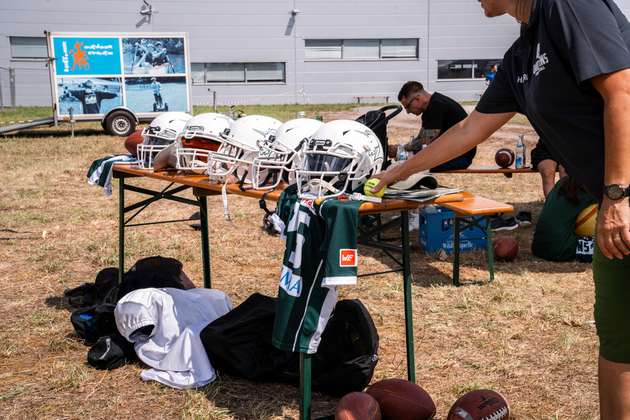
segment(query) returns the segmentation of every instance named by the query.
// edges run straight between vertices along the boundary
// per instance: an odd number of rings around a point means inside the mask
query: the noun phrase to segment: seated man
[[[416,81],[408,81],[402,87],[398,95],[398,99],[408,113],[421,116],[422,128],[418,136],[404,146],[406,151],[415,152],[421,150],[423,145],[429,143],[453,126],[467,117],[467,113],[459,103],[437,92],[431,93],[425,90],[422,84]],[[430,170],[435,172],[467,168],[471,164],[476,152],[476,147],[463,154]],[[388,155],[393,158],[396,154],[397,145],[389,145]]]
[[[531,153],[532,168],[536,170],[540,173],[542,180],[543,192],[546,199],[556,183],[555,178],[556,172],[559,172],[560,179],[566,176],[566,172],[562,166],[554,159],[546,147],[545,147],[543,139],[539,139],[537,144]]]
[[[597,201],[581,186],[577,184],[573,178],[565,177],[560,179],[550,192],[545,202],[535,229],[531,248],[534,255],[543,259],[551,261],[573,261],[576,257],[576,250],[579,237],[574,233],[576,219],[581,211]]]

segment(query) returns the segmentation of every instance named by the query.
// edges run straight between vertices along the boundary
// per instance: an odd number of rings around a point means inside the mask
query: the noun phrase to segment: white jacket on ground
[[[168,288],[157,289],[149,288],[134,291],[124,296],[118,303],[115,309],[115,317],[118,330],[128,341],[132,342],[139,359],[152,368],[141,372],[141,379],[146,380],[154,380],[171,387],[181,389],[201,387],[213,381],[216,376],[200,339],[200,332],[209,323],[230,311],[232,306],[226,294],[217,290],[198,288],[187,290]],[[140,328],[153,325],[153,329],[145,334],[136,331]]]

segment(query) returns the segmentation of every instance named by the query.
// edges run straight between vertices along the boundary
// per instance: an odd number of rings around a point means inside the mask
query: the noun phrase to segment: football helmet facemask
[[[177,136],[184,129],[186,122],[193,117],[187,113],[179,112],[167,112],[159,115],[146,127],[142,131],[143,142],[137,146],[137,157],[142,168],[149,169],[153,169],[153,161],[158,153],[176,140]]]
[[[372,176],[380,171],[384,156],[380,141],[373,131],[364,125],[355,121],[345,120],[336,120],[327,123],[320,127],[302,146],[296,154],[294,165],[299,198],[321,198],[336,197],[354,190]]]
[[[236,175],[242,182],[251,183],[251,173],[253,161],[258,155],[260,143],[274,133],[282,123],[274,118],[261,115],[249,115],[237,120],[221,134],[221,143],[217,151],[210,154],[208,160],[208,173],[211,179],[222,178],[232,174]]]
[[[259,145],[260,150],[257,157],[253,162],[253,176],[252,183],[254,188],[259,189],[270,189],[274,188],[282,181],[292,184],[294,181],[294,176],[292,170],[292,163],[296,152],[305,141],[323,125],[323,122],[317,120],[304,118],[299,118],[285,122],[277,129],[276,133],[263,140]]]
[[[208,154],[211,152],[217,151],[222,140],[220,134],[231,126],[234,121],[226,115],[214,113],[205,113],[192,117],[187,123],[183,131],[178,138],[176,147],[177,161],[177,169],[184,170],[189,170],[203,174],[207,169]]]

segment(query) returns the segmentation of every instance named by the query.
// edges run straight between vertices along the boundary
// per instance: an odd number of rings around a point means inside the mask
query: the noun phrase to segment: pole
[[[407,372],[408,380],[415,383],[415,356],[414,351],[413,320],[412,295],[411,284],[412,278],[410,262],[409,227],[409,212],[406,210],[401,212],[402,255],[403,261],[404,304],[405,316],[406,347],[407,357]]]
[[[16,106],[16,98],[15,77],[15,69],[13,68],[9,68],[9,85],[10,91],[11,107],[15,108]]]

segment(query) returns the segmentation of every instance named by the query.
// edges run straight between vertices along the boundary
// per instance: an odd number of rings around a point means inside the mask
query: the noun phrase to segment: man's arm
[[[613,184],[630,185],[630,69],[626,69],[595,77],[590,81],[594,87],[601,95],[604,101],[605,162],[605,168],[604,181],[605,185]],[[604,196],[599,213],[597,227],[597,242],[600,249],[607,258],[622,258],[630,253],[630,206],[628,197],[621,200],[613,201]]]
[[[512,118],[516,114],[512,112],[493,114],[483,114],[474,110],[470,115],[459,123],[453,126],[420,152],[404,163],[375,176],[382,181],[371,191],[378,192],[383,188],[416,173],[439,165],[465,153],[482,142]]]

